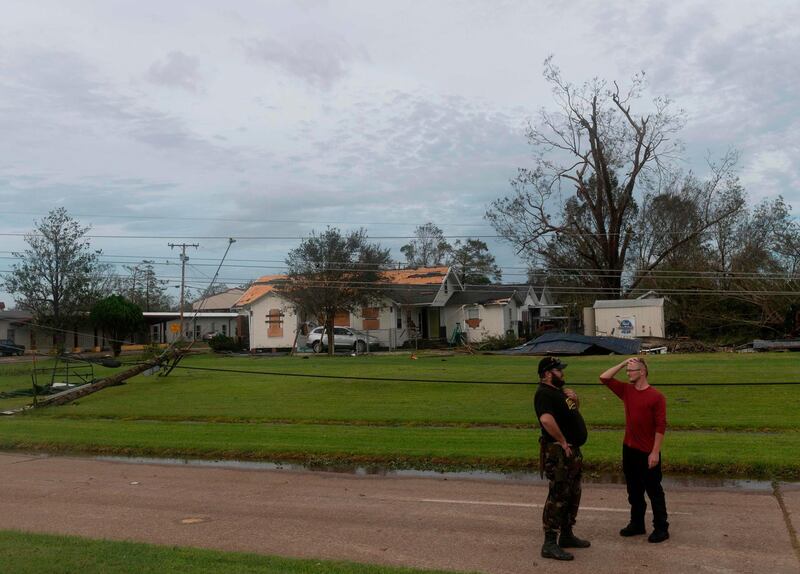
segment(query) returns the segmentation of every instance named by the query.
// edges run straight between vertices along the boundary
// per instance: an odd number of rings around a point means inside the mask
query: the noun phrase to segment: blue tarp
[[[626,339],[615,337],[607,337],[587,336],[578,334],[549,332],[518,347],[500,352],[504,354],[527,355],[605,355],[611,354],[628,355],[635,355],[640,351],[641,341],[637,339]]]

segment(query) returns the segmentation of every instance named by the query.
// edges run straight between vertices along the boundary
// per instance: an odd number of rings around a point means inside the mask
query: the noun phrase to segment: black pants
[[[653,522],[654,529],[667,530],[669,525],[664,492],[661,483],[662,478],[661,461],[652,469],[648,468],[648,454],[623,444],[623,470],[627,486],[628,500],[631,506],[631,524],[644,528],[647,505],[644,496],[646,492],[650,500],[654,517]]]

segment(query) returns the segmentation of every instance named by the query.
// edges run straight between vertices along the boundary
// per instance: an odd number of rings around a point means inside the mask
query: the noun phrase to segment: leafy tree
[[[644,273],[634,273],[637,263],[645,273],[661,266],[673,254],[743,208],[743,201],[729,201],[735,194],[727,193],[739,185],[731,172],[737,156],[729,152],[720,163],[712,165],[710,179],[700,182],[691,175],[682,176],[674,165],[683,148],[676,136],[685,123],[683,111],[675,110],[669,98],[656,98],[649,110],[635,110],[645,86],[644,74],[635,75],[627,89],[596,78],[578,87],[564,80],[559,69],[547,58],[543,74],[551,86],[558,108],[555,112],[541,111],[539,124],[528,127],[528,141],[535,150],[534,167],[520,169],[512,183],[513,194],[495,201],[485,215],[497,231],[536,266],[542,265],[555,273],[566,272],[579,285],[595,287],[610,297],[619,297],[637,287]],[[664,196],[666,202],[691,202],[695,208],[685,227],[673,228],[674,221],[642,217],[648,205]],[[659,240],[643,247],[636,244],[658,236]],[[637,252],[647,258],[635,258]]]
[[[406,258],[406,262],[409,267],[427,267],[444,265],[452,251],[451,245],[447,242],[441,229],[431,222],[417,227],[414,233],[415,237],[407,244],[400,247],[401,251]]]
[[[163,310],[171,308],[173,299],[166,292],[166,281],[158,279],[154,266],[154,261],[144,260],[136,265],[127,265],[123,268],[128,272],[129,276],[121,280],[117,288],[117,292],[125,293],[130,301],[140,306],[144,311]]]
[[[495,257],[489,253],[487,244],[481,240],[469,238],[462,244],[459,239],[455,243],[450,262],[462,284],[489,284],[492,280],[501,281],[501,270],[495,263]]]
[[[390,261],[389,250],[368,242],[366,231],[362,229],[344,235],[339,229],[329,228],[320,234],[313,233],[301,242],[300,246],[290,251],[286,260],[288,271],[286,280],[275,289],[287,299],[293,302],[301,315],[315,318],[324,325],[328,338],[328,352],[332,355],[334,351],[334,319],[337,312],[351,312],[367,305],[381,295],[378,285],[382,275],[382,270]]]
[[[96,327],[101,328],[106,335],[110,337],[112,349],[115,356],[120,354],[122,342],[130,336],[144,330],[145,324],[141,308],[119,295],[112,295],[97,302],[92,308],[90,314],[90,320]]]
[[[4,280],[4,288],[14,295],[18,306],[31,312],[39,324],[51,326],[54,330],[53,340],[58,347],[63,348],[65,330],[76,321],[79,314],[88,310],[92,303],[98,299],[104,287],[106,267],[99,262],[100,251],[91,250],[90,243],[85,236],[90,227],[84,226],[69,216],[64,207],[51,210],[41,221],[35,222],[34,230],[24,236],[28,246],[24,251],[12,253],[20,261],[12,266],[11,274]]]

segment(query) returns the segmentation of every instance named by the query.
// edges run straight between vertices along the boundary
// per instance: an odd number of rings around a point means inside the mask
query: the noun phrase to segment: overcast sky
[[[514,1],[342,2],[330,0],[192,2],[4,0],[0,36],[0,232],[24,233],[53,207],[64,206],[96,235],[140,236],[91,240],[108,261],[176,260],[167,243],[185,241],[201,244],[191,252],[190,282],[207,285],[230,236],[238,238],[228,258],[249,261],[249,267],[225,268],[222,279],[230,284],[278,271],[288,249],[297,246],[299,239],[243,239],[248,236],[302,237],[313,229],[366,227],[371,237],[409,236],[418,224],[433,220],[449,235],[493,235],[483,217],[489,202],[508,193],[516,168],[531,165],[523,128],[541,107],[553,107],[549,89],[542,77],[542,61],[551,53],[567,78],[578,83],[596,76],[623,81],[645,69],[652,95],[670,95],[689,115],[683,134],[688,168],[701,170],[707,153],[718,156],[731,146],[740,151],[739,173],[753,202],[781,194],[800,214],[800,58],[800,3],[787,1],[744,2]],[[508,281],[518,281],[524,265],[508,246],[489,240]],[[0,272],[12,267],[11,251],[23,249],[23,238],[0,234]],[[403,239],[379,239],[399,260]],[[163,276],[179,277],[178,266],[158,267]]]

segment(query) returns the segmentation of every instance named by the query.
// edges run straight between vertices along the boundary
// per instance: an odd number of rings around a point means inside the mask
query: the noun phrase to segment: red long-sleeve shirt
[[[664,395],[655,388],[650,386],[643,390],[637,390],[633,384],[623,382],[613,378],[605,379],[600,378],[601,382],[616,394],[624,402],[626,424],[625,429],[624,444],[643,452],[650,453],[653,448],[656,433],[665,433],[666,427],[666,401]]]

